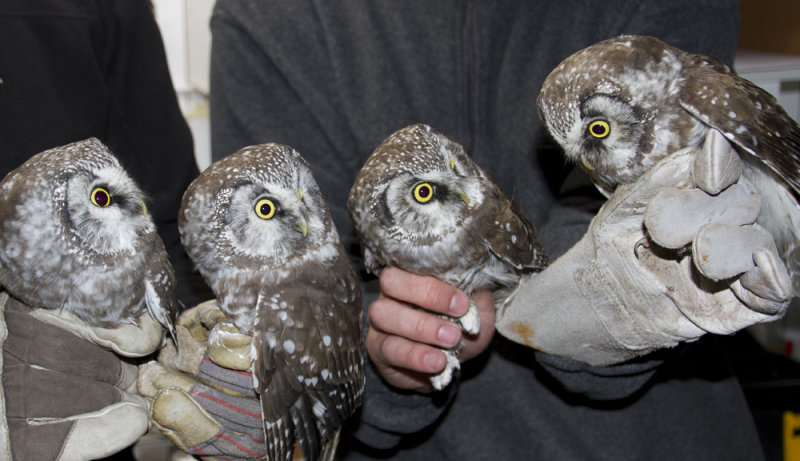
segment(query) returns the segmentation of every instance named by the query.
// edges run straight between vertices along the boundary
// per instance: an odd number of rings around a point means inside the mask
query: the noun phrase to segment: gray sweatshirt
[[[738,2],[718,0],[629,0],[583,1],[483,0],[326,1],[218,0],[212,19],[211,115],[213,156],[216,160],[250,143],[277,142],[293,146],[307,158],[327,199],[346,248],[352,251],[354,264],[360,265],[357,243],[345,207],[347,194],[361,165],[379,142],[397,129],[413,123],[426,123],[460,142],[532,219],[551,258],[556,258],[582,236],[601,199],[586,178],[566,165],[555,143],[548,139],[536,112],[536,96],[545,77],[563,58],[590,44],[623,33],[651,35],[686,50],[714,56],[732,63],[739,27]],[[616,366],[599,368],[527,349],[497,335],[486,353],[464,364],[459,379],[444,391],[426,396],[390,388],[369,368],[363,409],[351,420],[341,448],[345,459],[386,458],[419,460],[466,459],[616,459],[759,459],[763,457],[754,425],[741,390],[713,337]],[[374,299],[376,283],[364,274],[365,299]]]

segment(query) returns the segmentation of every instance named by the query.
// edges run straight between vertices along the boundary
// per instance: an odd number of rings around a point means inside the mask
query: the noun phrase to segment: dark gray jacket
[[[687,50],[715,56],[731,64],[739,26],[737,1],[659,0],[556,1],[500,0],[309,1],[219,0],[212,19],[211,107],[213,156],[216,160],[246,145],[274,141],[294,146],[310,162],[344,240],[357,259],[358,250],[345,207],[347,194],[362,163],[382,139],[401,127],[421,121],[458,140],[533,220],[551,257],[557,257],[581,237],[600,199],[582,175],[571,173],[554,143],[548,140],[536,113],[536,97],[544,77],[566,56],[590,44],[621,33],[652,35]],[[393,390],[370,371],[363,410],[351,421],[355,436],[345,439],[346,458],[385,457],[419,460],[432,459],[760,459],[762,455],[756,432],[738,383],[729,372],[713,338],[614,367],[598,368],[535,352],[496,336],[488,352],[464,365],[460,381],[439,394],[427,396]]]

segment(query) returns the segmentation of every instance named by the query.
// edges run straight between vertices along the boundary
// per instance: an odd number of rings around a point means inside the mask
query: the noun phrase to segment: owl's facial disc
[[[75,235],[95,251],[102,254],[109,254],[133,250],[138,236],[154,231],[154,226],[150,217],[146,212],[142,195],[135,183],[119,168],[109,167],[90,172],[78,172],[68,179],[66,194],[66,214]]]
[[[430,172],[422,175],[403,174],[391,180],[385,194],[387,206],[393,225],[400,234],[410,238],[424,238],[430,236],[441,235],[454,231],[463,221],[469,207],[470,200],[457,176],[440,172]]]
[[[275,185],[264,186],[256,184],[247,184],[236,189],[232,196],[225,222],[227,231],[239,250],[247,254],[274,257],[287,257],[298,249],[310,231],[308,218],[309,212],[301,197],[301,193],[295,188],[287,188]]]
[[[584,100],[580,107],[580,112],[577,121],[569,131],[563,142],[564,150],[569,157],[576,161],[593,176],[597,177],[611,186],[616,186],[617,181],[610,179],[620,177],[620,172],[630,168],[638,152],[641,138],[644,132],[643,119],[634,107],[615,95],[595,93]]]

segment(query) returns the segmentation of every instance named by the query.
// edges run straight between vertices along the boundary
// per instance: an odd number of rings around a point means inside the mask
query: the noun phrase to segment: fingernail
[[[459,291],[452,297],[450,302],[449,309],[454,316],[459,317],[463,315],[467,312],[469,305],[469,299],[464,293]]]
[[[425,355],[423,359],[424,364],[428,367],[429,372],[437,372],[443,368],[445,364],[445,359],[442,353],[438,352],[430,352]]]
[[[442,344],[448,346],[455,345],[459,337],[460,333],[460,329],[454,325],[448,322],[448,323],[440,327],[438,331],[438,337]]]

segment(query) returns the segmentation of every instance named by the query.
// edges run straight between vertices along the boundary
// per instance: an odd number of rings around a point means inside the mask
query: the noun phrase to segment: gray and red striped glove
[[[180,449],[205,459],[259,459],[264,457],[265,443],[259,399],[253,388],[249,354],[251,338],[242,334],[230,323],[214,301],[208,301],[186,311],[180,316],[176,325],[178,344],[177,351],[171,343],[162,350],[157,361],[150,362],[140,367],[138,386],[141,394],[151,399],[150,417],[153,424]]]

